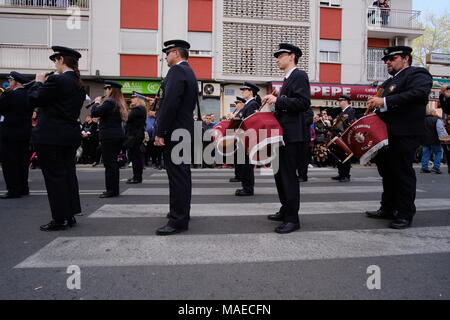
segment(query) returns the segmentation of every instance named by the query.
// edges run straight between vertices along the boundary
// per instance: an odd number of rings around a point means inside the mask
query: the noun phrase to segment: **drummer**
[[[235,102],[234,100],[235,108],[234,112],[230,112],[226,117],[228,121],[229,120],[234,119],[237,114],[242,110],[246,102],[245,98],[240,97],[236,97],[236,98]],[[234,177],[229,180],[231,182],[241,182],[241,178],[239,169],[241,168],[237,165],[237,151],[233,154],[235,155],[234,160],[235,165],[234,168],[235,173]]]
[[[342,110],[336,120],[334,128],[334,133],[339,136],[356,120],[355,115],[355,111],[350,105],[351,101],[351,97],[347,95],[341,95],[339,99],[339,105]],[[337,162],[338,172],[338,176],[332,177],[331,180],[337,180],[340,182],[349,182],[350,180],[351,161],[346,161],[345,163]]]
[[[239,150],[244,150],[244,148],[238,148],[238,152],[237,161],[234,166],[238,168],[237,169],[242,185],[242,189],[236,190],[235,195],[238,196],[254,196],[254,186],[255,182],[253,165],[250,162],[249,158],[247,154],[245,154],[245,158],[240,157]],[[248,82],[244,82],[243,86],[240,88],[242,97],[246,101],[244,107],[237,112],[234,119],[242,120],[248,117],[257,111],[261,105],[261,99],[258,93],[260,89],[253,83]]]

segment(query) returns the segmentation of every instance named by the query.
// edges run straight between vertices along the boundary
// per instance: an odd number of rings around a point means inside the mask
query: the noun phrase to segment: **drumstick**
[[[380,87],[375,95],[375,97],[379,97],[383,93],[384,89]],[[365,116],[370,112],[371,108],[372,107],[368,106],[364,114]]]
[[[267,102],[259,108],[258,111],[261,111],[265,106],[266,108],[267,103]],[[277,96],[277,91],[275,88],[271,94],[275,96]]]

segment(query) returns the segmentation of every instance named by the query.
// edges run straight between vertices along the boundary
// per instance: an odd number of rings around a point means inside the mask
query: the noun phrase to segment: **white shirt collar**
[[[253,98],[247,100],[245,104],[245,105],[249,103],[251,100],[255,99],[255,97],[251,97]]]
[[[342,112],[346,112],[344,111],[346,110],[351,106],[349,105],[344,109],[343,108]]]
[[[404,68],[397,72],[393,77],[395,77],[404,70],[410,67],[411,66],[408,66]]]
[[[289,77],[296,68],[297,70],[297,67],[295,67],[291,69],[285,74],[285,77],[286,79],[289,78]]]

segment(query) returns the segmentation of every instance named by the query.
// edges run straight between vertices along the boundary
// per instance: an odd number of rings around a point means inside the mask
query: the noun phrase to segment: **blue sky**
[[[450,13],[450,1],[448,0],[413,0],[413,9],[416,10],[422,11],[422,18],[425,14],[430,13],[434,13],[441,16],[445,9]]]

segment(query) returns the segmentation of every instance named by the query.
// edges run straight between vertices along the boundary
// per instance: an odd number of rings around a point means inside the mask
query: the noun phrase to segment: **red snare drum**
[[[236,141],[238,140],[238,136],[236,134],[235,130],[239,125],[241,121],[231,120],[224,120],[213,127],[212,138],[215,144],[217,149],[220,154],[225,156],[233,154],[236,150]]]
[[[272,112],[256,112],[242,121],[239,133],[240,138],[244,143],[246,151],[252,164],[263,165],[270,163],[276,155],[273,151],[273,147],[279,144],[283,144],[283,131],[281,126],[275,117]]]
[[[326,146],[328,150],[340,163],[344,163],[351,159],[353,155],[353,153],[351,149],[347,146],[341,138],[337,137],[334,137]]]
[[[341,137],[344,143],[349,147],[356,157],[360,160],[360,164],[364,165],[370,161],[375,156],[379,150],[388,145],[388,139],[387,128],[384,122],[375,114],[370,114],[361,118],[355,122],[348,128],[346,130]]]

